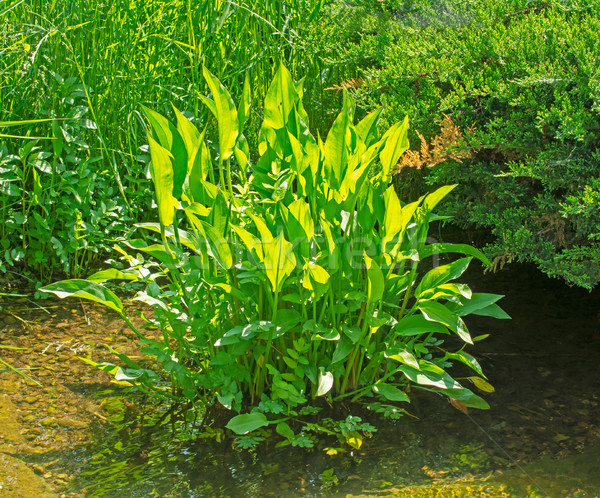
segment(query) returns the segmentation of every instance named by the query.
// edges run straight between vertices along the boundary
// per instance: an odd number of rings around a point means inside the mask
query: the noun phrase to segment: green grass
[[[111,222],[99,204],[111,205],[120,216],[139,221],[149,209],[152,197],[147,180],[148,156],[142,105],[170,115],[174,106],[204,122],[207,114],[198,97],[209,91],[202,78],[203,64],[228,85],[236,99],[240,95],[244,77],[248,77],[255,99],[262,99],[278,62],[284,61],[294,73],[313,74],[319,71],[318,59],[303,39],[305,29],[317,17],[322,3],[318,0],[290,0],[268,1],[116,0],[93,2],[82,0],[0,0],[0,121],[19,121],[56,117],[55,123],[28,124],[11,129],[11,135],[48,137],[31,150],[25,149],[26,140],[0,135],[0,227],[1,243],[0,272],[19,262],[46,281],[53,272],[41,270],[56,267],[74,275],[84,272],[95,254],[103,254],[122,233],[116,231],[94,242],[86,229],[103,231]],[[52,207],[62,197],[75,196],[74,205],[93,190],[81,212],[81,231],[75,234],[66,227],[46,226],[32,216],[35,211],[45,220],[58,214]],[[73,193],[74,186],[61,183],[64,174],[76,170],[79,177],[94,177],[85,192]],[[249,116],[249,139],[258,132],[259,115]],[[81,240],[88,239],[87,256],[75,256],[73,252],[82,250]],[[321,86],[321,78],[309,78],[306,87]],[[49,153],[44,169],[39,167],[39,154]],[[68,151],[56,146],[58,139],[71,145]],[[42,237],[47,243],[34,247],[29,243]],[[67,128],[76,127],[76,138]],[[72,225],[79,221],[67,220]]]

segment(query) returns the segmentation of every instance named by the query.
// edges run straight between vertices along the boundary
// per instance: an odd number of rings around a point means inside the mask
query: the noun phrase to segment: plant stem
[[[398,316],[398,320],[402,319],[408,302],[411,296],[415,280],[416,270],[417,272],[418,263],[414,261],[409,278],[409,284],[405,294],[402,306]]]

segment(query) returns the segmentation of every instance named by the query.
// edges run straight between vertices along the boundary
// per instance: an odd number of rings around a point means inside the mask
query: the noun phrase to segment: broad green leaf
[[[194,199],[195,201],[206,202],[206,195],[205,191],[209,189],[205,183],[208,177],[212,179],[213,171],[213,167],[209,149],[204,139],[205,132],[204,130],[200,138],[200,144],[196,154],[192,168],[189,174],[188,183]]]
[[[470,299],[461,298],[461,304],[453,303],[449,303],[449,307],[455,311],[458,316],[465,316],[471,314],[475,314],[479,311],[484,310],[505,296],[488,293],[473,293]],[[502,311],[502,315],[497,318],[511,318]]]
[[[435,243],[426,245],[421,252],[421,258],[424,259],[430,256],[446,253],[458,253],[475,257],[488,266],[492,264],[486,256],[478,249],[466,244]]]
[[[489,409],[489,404],[484,400],[480,397],[476,395],[468,389],[461,386],[459,388],[453,389],[440,389],[435,392],[440,392],[450,397],[458,400],[463,403],[467,407],[482,409]]]
[[[238,109],[239,131],[240,135],[241,135],[245,124],[250,112],[251,104],[251,91],[248,76],[246,72],[242,94],[242,98]]]
[[[347,94],[344,92],[344,107],[335,120],[327,136],[325,144],[324,171],[326,180],[333,189],[339,189],[348,164],[348,152],[347,135],[349,132],[350,120]]]
[[[298,326],[303,321],[302,316],[298,310],[294,309],[289,309],[283,308],[278,311],[277,317],[274,323],[276,327],[275,331],[272,335],[273,340]]]
[[[311,227],[304,228],[301,223],[297,218],[297,216],[302,217],[302,213],[297,213],[295,217],[286,206],[280,203],[279,207],[279,211],[283,220],[286,231],[287,237],[292,242],[296,252],[298,255],[300,260],[308,260],[310,257],[310,244],[312,237],[312,232],[309,239],[305,230]],[[289,206],[293,206],[299,201],[296,201]],[[299,202],[304,203],[304,200],[300,199]]]
[[[317,337],[327,341],[335,341],[339,340],[340,336],[340,333],[335,329],[328,329],[319,326],[318,330],[319,330]]]
[[[209,217],[210,211],[207,207],[202,204],[198,202],[193,202],[183,210],[188,214],[194,214],[195,216],[204,218]]]
[[[172,161],[171,169],[172,169],[170,184],[171,191],[169,193],[178,200],[181,196],[182,188],[188,172],[188,155],[185,142],[176,128],[170,121],[158,113],[143,106],[143,110],[157,138],[158,144],[167,151]],[[151,146],[152,163],[154,163],[154,154]],[[150,134],[148,138],[150,141]]]
[[[177,121],[177,129],[185,145],[187,151],[188,163],[187,173],[190,173],[194,160],[194,158],[200,146],[200,133],[191,121],[184,116],[177,108],[173,106]]]
[[[259,137],[259,154],[263,155],[267,147],[268,140],[267,135],[268,130],[279,130],[285,128],[288,118],[300,101],[296,85],[294,83],[290,73],[284,65],[280,64],[279,68],[266,94],[263,113],[264,117]],[[277,148],[271,140],[271,146],[277,150]]]
[[[263,243],[264,253],[264,263],[267,276],[272,286],[274,292],[280,292],[284,281],[292,272],[296,266],[296,259],[293,253],[293,245],[283,238],[283,233],[279,233],[277,237],[268,244]]]
[[[427,195],[423,201],[423,205],[426,210],[430,211],[447,195],[458,185],[447,185],[441,187],[434,192]]]
[[[341,208],[349,212],[355,209],[358,198],[364,193],[364,187],[371,184],[367,180],[371,170],[370,163],[365,162],[352,171],[348,170],[348,171],[343,181],[341,189],[344,189],[348,192]]]
[[[309,290],[313,299],[316,300],[320,299],[327,290],[329,286],[329,281],[330,275],[324,268],[317,264],[309,261],[304,267],[304,277],[302,281],[303,287]]]
[[[321,266],[313,262],[309,262],[306,266],[307,271],[313,283],[325,285],[328,284],[330,276],[328,272]],[[305,288],[310,288],[309,286]]]
[[[368,149],[379,140],[377,125],[379,121],[380,116],[383,109],[381,108],[366,115],[356,126],[356,131]]]
[[[452,310],[440,303],[435,301],[427,301],[419,303],[418,307],[421,311],[427,320],[441,323],[455,332],[466,342],[473,345],[473,342],[462,319],[455,314]]]
[[[177,231],[181,244],[193,250],[195,249],[194,237],[190,235],[190,233],[184,230],[180,229]],[[134,224],[134,226],[152,231],[158,233],[162,233],[161,225],[157,223],[147,222],[145,223],[138,223]],[[165,236],[169,238],[175,238],[175,233],[172,227],[165,227],[164,230]],[[139,248],[133,246],[130,247],[135,248]]]
[[[511,317],[503,310],[497,304],[492,304],[484,308],[481,308],[477,310],[472,312],[472,314],[483,316],[487,316],[498,319],[510,319]]]
[[[467,299],[471,299],[472,292],[468,286],[464,284],[447,283],[442,285],[429,289],[423,291],[419,296],[419,300],[433,300],[446,299],[458,297],[463,297]]]
[[[398,162],[401,156],[410,146],[407,136],[409,125],[408,116],[401,122],[397,123],[393,126],[384,134],[383,139],[387,140],[385,145],[380,154],[380,158],[382,165],[381,179],[386,182],[392,169]]]
[[[263,249],[261,241],[249,232],[243,228],[235,225],[232,225],[231,227],[241,239],[249,253],[257,257],[259,262],[263,263]]]
[[[172,158],[171,154],[151,137],[148,138],[151,155],[150,171],[155,188],[160,221],[163,226],[168,226],[172,225],[178,204],[177,200],[173,195],[173,171]]]
[[[227,227],[229,223],[231,206],[230,205],[230,201],[227,200],[221,188],[218,188],[211,210],[209,221],[220,235],[223,236],[227,233]]]
[[[243,435],[265,426],[270,425],[264,413],[254,412],[247,414],[241,414],[234,417],[227,423],[226,427],[239,435]]]
[[[193,176],[190,177],[188,183],[189,189],[194,202],[198,202],[206,206],[212,206],[214,203],[218,193],[219,187],[209,181],[205,181],[202,176],[205,173],[198,173],[197,165],[194,165],[194,168],[192,172]],[[202,144],[202,149],[206,148],[205,144]],[[206,166],[212,168],[212,165]]]
[[[472,369],[477,373],[482,376],[484,376],[480,365],[478,361],[472,356],[462,351],[456,353],[452,353],[446,352],[445,358],[447,359],[459,361],[466,365]]]
[[[86,299],[100,303],[117,312],[122,316],[124,315],[123,307],[119,298],[110,290],[95,282],[79,279],[74,279],[57,282],[39,289],[44,292],[51,292],[60,298],[73,297],[77,297]]]
[[[319,373],[317,396],[321,396],[326,394],[330,391],[333,386],[334,380],[334,375],[330,372],[325,372],[321,369]]]
[[[145,303],[155,308],[161,309],[169,314],[170,310],[166,303],[159,299],[153,297],[143,292],[136,295],[133,300]]]
[[[248,142],[246,138],[243,134],[239,134],[238,140],[234,149],[234,154],[235,158],[238,163],[244,182],[247,174],[250,155],[250,151]]]
[[[344,324],[343,327],[343,331],[345,335],[349,338],[353,345],[354,344],[355,344],[361,339],[362,335],[361,329],[357,326],[356,325],[350,326],[348,326]]]
[[[385,234],[384,241],[390,240],[400,232],[402,228],[402,208],[394,187],[393,185],[390,185],[384,194],[385,207],[384,226],[384,232]]]
[[[400,371],[410,380],[415,383],[424,386],[431,386],[443,389],[460,389],[463,387],[449,375],[440,368],[435,369],[427,368],[427,365],[422,364],[420,369],[417,369],[408,365],[402,365],[397,369]],[[433,365],[429,365],[430,368]]]
[[[392,385],[387,384],[380,382],[376,383],[378,384],[373,385],[372,390],[376,393],[391,401],[410,402],[409,397],[402,391],[396,387]]]
[[[123,280],[138,281],[138,275],[133,273],[128,273],[112,268],[110,269],[102,270],[93,274],[86,279],[87,280],[92,282],[101,283],[108,280],[120,279]]]
[[[290,167],[298,176],[299,174],[299,179],[304,180],[304,177],[300,176],[305,170],[308,166],[306,159],[307,156],[301,143],[289,130],[287,134],[292,152],[290,159]]]
[[[229,270],[233,264],[233,256],[228,242],[220,232],[214,227],[206,222],[202,222],[211,254],[222,268]]]
[[[434,268],[424,275],[419,284],[415,290],[415,298],[419,299],[422,292],[431,289],[433,289],[449,281],[457,278],[465,272],[472,258],[462,258],[452,263]]]
[[[420,368],[419,367],[418,361],[414,355],[407,350],[404,350],[388,356],[386,353],[386,357],[408,365],[410,365],[416,368]]]
[[[448,334],[448,329],[443,324],[427,320],[422,314],[418,314],[405,317],[400,320],[393,329],[394,333],[399,336],[416,336],[424,334],[435,333],[441,333]]]
[[[151,256],[155,258],[162,263],[167,265],[172,264],[173,260],[172,255],[165,248],[164,244],[155,244],[147,245],[145,241],[140,239],[132,239],[127,241],[123,241],[123,244],[137,251],[141,251],[151,255]]]
[[[212,115],[216,118],[218,117],[216,103],[211,99],[203,95],[199,95],[199,96],[201,100],[206,106],[210,111]]]
[[[211,91],[215,105],[216,116],[218,125],[219,145],[220,160],[224,161],[230,158],[233,153],[239,132],[239,128],[238,114],[234,103],[229,92],[215,76],[205,67],[203,67],[203,74]]]
[[[332,364],[342,361],[348,357],[354,346],[351,340],[345,335],[341,335],[340,340],[338,340],[332,359]]]
[[[371,259],[364,251],[363,256],[367,270],[368,288],[368,294],[367,294],[369,302],[373,303],[378,301],[382,298],[385,287],[385,281],[383,273],[375,261]]]
[[[114,375],[115,380],[120,381],[130,381],[138,379],[145,374],[145,370],[141,369],[124,369],[119,366]]]
[[[333,235],[331,222],[327,220],[324,216],[321,216],[320,223],[325,240],[325,249],[328,259],[329,264],[328,267],[330,274],[332,274],[339,270],[339,262],[340,250]]]
[[[285,437],[289,439],[294,437],[296,435],[286,422],[279,422],[276,427],[276,432]]]
[[[259,233],[261,242],[263,243],[263,248],[271,244],[273,240],[273,236],[270,230],[267,226],[264,220],[258,216],[250,214],[250,216],[254,223]]]
[[[212,165],[210,161],[210,153],[204,141],[205,130],[201,135],[192,122],[174,107],[177,120],[177,128],[179,133],[185,144],[187,152],[187,182],[184,182],[184,187],[186,194],[196,201],[205,201],[205,196],[202,195],[203,190],[201,182],[205,180],[212,169]]]
[[[314,223],[310,211],[310,207],[304,199],[298,199],[289,205],[288,208],[291,215],[296,219],[303,229],[306,236],[307,241],[310,241],[314,235]]]

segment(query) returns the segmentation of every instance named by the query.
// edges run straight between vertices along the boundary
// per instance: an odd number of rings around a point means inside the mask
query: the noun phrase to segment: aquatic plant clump
[[[163,370],[157,373],[118,353],[125,366],[97,365],[145,391],[170,398],[219,404],[236,414],[226,426],[241,436],[271,424],[291,444],[310,445],[290,429],[289,420],[314,412],[315,399],[363,401],[379,412],[398,416],[409,401],[409,387],[447,395],[458,409],[489,407],[486,402],[447,372],[452,363],[462,363],[472,371],[474,385],[489,387],[477,360],[463,349],[474,342],[462,318],[469,314],[508,318],[496,303],[502,296],[472,292],[467,285],[456,283],[474,257],[489,265],[482,253],[468,245],[428,243],[429,222],[438,218],[432,210],[455,186],[445,186],[409,204],[402,204],[390,183],[391,172],[408,147],[408,118],[379,135],[377,111],[354,125],[352,100],[345,95],[343,106],[324,142],[309,132],[308,119],[302,103],[303,88],[282,65],[266,94],[257,154],[250,151],[242,130],[251,109],[249,84],[245,83],[241,105],[236,107],[228,91],[206,68],[203,72],[212,96],[202,98],[216,120],[213,138],[207,128],[201,132],[175,108],[176,124],[150,109],[144,109],[149,125],[148,137],[159,222],[137,225],[145,237],[128,241],[120,250],[129,265],[125,270],[104,270],[85,280],[69,280],[47,286],[44,290],[62,297],[77,296],[101,302],[120,314],[140,338],[142,352],[154,358]],[[161,331],[162,339],[149,338],[129,321],[119,298],[101,284],[108,279],[130,279],[144,283],[146,288],[135,297],[153,307],[155,316],[146,320]],[[349,444],[360,447],[361,420],[351,416],[336,429]],[[463,257],[431,268],[431,258],[442,253],[454,253]],[[444,349],[443,335],[455,335],[464,346],[454,351]],[[168,390],[164,384],[165,375],[172,382]]]

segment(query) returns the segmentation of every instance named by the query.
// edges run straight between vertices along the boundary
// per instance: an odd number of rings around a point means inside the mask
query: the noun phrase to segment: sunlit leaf
[[[485,380],[479,377],[475,376],[471,377],[468,378],[474,383],[477,388],[484,392],[492,393],[495,392],[495,388],[489,383]]]
[[[344,107],[335,120],[327,136],[325,144],[325,153],[324,168],[325,176],[332,188],[337,189],[340,185],[348,164],[348,146],[346,138],[351,121],[349,114],[349,98],[345,92],[344,97]]]
[[[367,114],[356,126],[356,131],[368,148],[378,141],[378,125],[382,110],[381,108]]]
[[[387,139],[386,144],[380,154],[380,158],[382,165],[382,170],[381,175],[383,180],[387,181],[392,169],[397,163],[402,154],[410,147],[407,136],[409,124],[408,117],[407,117],[401,122],[397,123],[393,126],[384,134],[383,139]]]
[[[77,297],[100,303],[115,311],[121,315],[124,315],[123,306],[119,298],[111,291],[98,283],[90,281],[78,279],[72,279],[58,282],[48,285],[40,289],[40,291],[54,293],[58,298]]]
[[[86,280],[99,283],[109,280],[119,279],[123,280],[138,281],[138,275],[134,273],[128,273],[112,268],[110,269],[102,270],[91,275]]]
[[[293,247],[291,243],[284,239],[283,234],[281,233],[269,244],[263,244],[264,250],[264,261],[266,273],[268,278],[271,283],[274,292],[279,292],[286,277],[288,277],[296,267],[296,259],[293,253]]]
[[[188,171],[188,155],[185,143],[175,126],[168,120],[158,113],[148,108],[143,107],[143,111],[151,125],[153,131],[157,139],[157,143],[167,152],[171,162],[170,168],[169,193],[178,200],[181,197],[182,187]],[[161,172],[156,174],[159,179],[164,178],[166,165],[161,164],[165,160],[161,157],[156,157],[160,164]],[[153,163],[158,152],[154,151],[150,140],[155,137],[148,135]],[[156,187],[156,180],[153,173],[153,178]]]
[[[239,132],[239,127],[238,114],[234,103],[229,92],[215,76],[205,67],[203,67],[203,74],[211,91],[215,105],[214,110],[217,120],[219,139],[219,145],[220,159],[224,161],[230,158],[233,153]]]
[[[162,225],[167,226],[172,225],[178,204],[177,200],[173,195],[173,157],[168,150],[163,147],[150,136],[148,138],[152,160],[150,165],[150,169],[155,188],[160,220]]]
[[[418,299],[423,291],[435,288],[449,281],[457,278],[462,275],[467,268],[472,258],[463,258],[446,265],[442,265],[432,269],[424,275],[419,284],[415,290],[415,297]]]
[[[367,268],[368,290],[367,294],[369,302],[377,302],[382,298],[385,287],[385,281],[383,273],[375,261],[364,253],[362,254]]]
[[[455,185],[447,185],[439,188],[434,192],[427,195],[423,201],[423,205],[426,209],[430,211],[445,197],[457,186]]]

